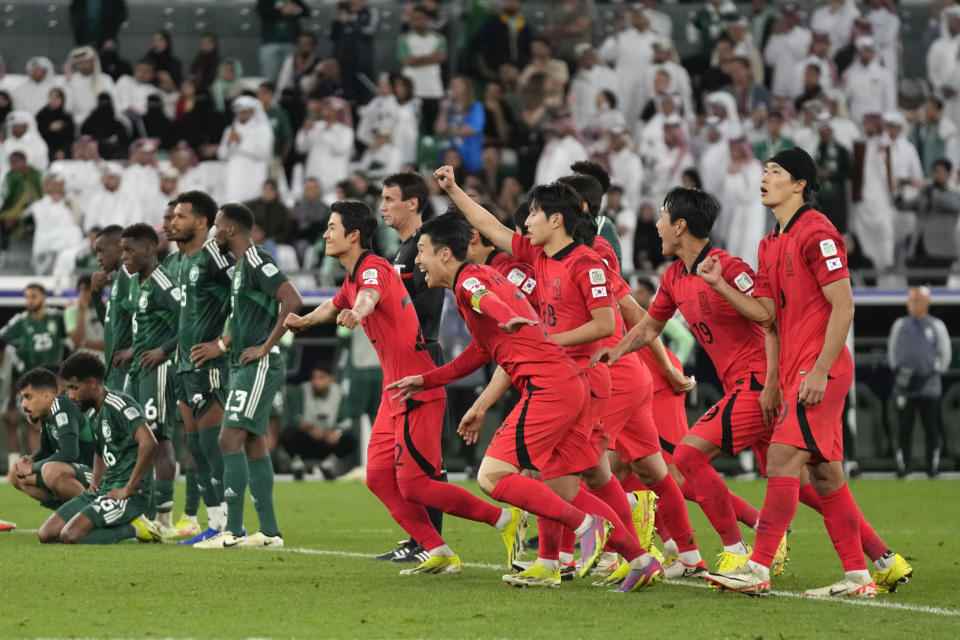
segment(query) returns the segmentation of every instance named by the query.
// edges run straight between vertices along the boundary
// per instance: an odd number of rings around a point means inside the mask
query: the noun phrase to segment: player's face
[[[20,392],[21,398],[21,406],[30,421],[35,423],[42,418],[48,415],[54,399],[54,394],[52,390],[44,389],[35,389],[32,385],[28,385]]]
[[[404,201],[402,197],[402,192],[400,186],[391,186],[382,188],[380,210],[383,216],[384,222],[390,227],[395,228],[399,228],[405,225],[408,220],[416,211],[416,200],[411,199]]]
[[[550,222],[543,210],[539,208],[534,209],[532,207],[525,223],[531,242],[534,246],[541,246],[547,242],[552,234]]]
[[[341,218],[338,213],[332,213],[328,222],[327,228],[323,236],[326,241],[325,254],[333,257],[337,257],[345,253],[349,247],[344,231]]]
[[[25,306],[28,312],[33,313],[37,312],[43,307],[46,297],[40,290],[31,287],[25,290],[24,293]]]
[[[197,233],[197,229],[200,225],[200,216],[195,215],[192,210],[192,205],[188,203],[178,203],[175,207],[171,227],[172,234],[169,238],[175,241],[188,243],[192,241]]]
[[[131,238],[123,238],[121,243],[122,249],[122,262],[128,273],[133,274],[138,274],[145,270],[147,266],[153,249],[148,242],[138,241]]]
[[[660,211],[656,226],[658,234],[661,238],[662,242],[662,255],[669,256],[675,255],[679,242],[678,232],[674,224],[671,223],[669,212],[664,206]]]
[[[119,267],[121,254],[120,243],[116,238],[110,238],[106,236],[101,236],[96,239],[94,249],[96,259],[105,273],[109,273],[115,270]]]
[[[92,378],[82,381],[75,377],[65,380],[68,396],[80,409],[85,411],[94,407],[95,392],[100,384],[96,379]]]
[[[443,268],[442,262],[429,236],[421,236],[418,242],[418,252],[415,258],[415,263],[425,275],[425,281],[429,288],[442,287],[441,277]]]
[[[765,165],[764,172],[761,182],[761,200],[763,205],[768,207],[773,208],[786,201],[796,192],[802,193],[802,184],[793,181],[791,174],[778,164],[771,162]]]
[[[221,251],[227,251],[229,244],[229,223],[225,223],[222,212],[223,211],[217,213],[215,220],[215,225],[212,230],[214,239]]]
[[[164,234],[170,239],[173,233],[172,222],[174,215],[174,207],[167,207],[164,212],[162,223],[162,229]]]

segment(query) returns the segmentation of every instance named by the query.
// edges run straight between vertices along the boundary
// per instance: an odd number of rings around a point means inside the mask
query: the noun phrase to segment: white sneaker
[[[725,573],[707,573],[705,577],[707,582],[717,586],[724,590],[755,596],[764,596],[769,594],[770,588],[770,581],[768,572],[764,572],[749,562],[741,567]]]
[[[194,544],[192,548],[207,549],[225,549],[238,547],[245,538],[235,536],[231,533],[226,531],[221,531],[220,533],[206,540]]]
[[[281,536],[268,536],[259,531],[251,535],[241,538],[237,546],[244,548],[283,548],[284,542]]]
[[[620,558],[618,554],[614,552],[603,552],[597,564],[591,572],[597,574],[606,574],[615,571],[618,567],[620,563]]]
[[[825,598],[845,596],[872,597],[877,596],[877,588],[874,582],[871,580],[864,584],[845,577],[844,579],[829,586],[817,589],[810,589],[805,592],[805,597],[820,598]]]

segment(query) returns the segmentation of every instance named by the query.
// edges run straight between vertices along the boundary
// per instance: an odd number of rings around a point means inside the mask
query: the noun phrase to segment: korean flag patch
[[[754,282],[750,276],[746,272],[742,272],[734,279],[734,283],[741,292],[746,292],[753,288]]]
[[[598,285],[605,284],[606,278],[604,271],[601,269],[589,269],[589,277],[591,285]]]
[[[529,278],[522,285],[521,289],[524,293],[529,294],[534,290],[536,283],[533,278]]]
[[[262,267],[262,271],[266,277],[272,277],[276,275],[279,271],[275,265],[271,263],[265,263]]]
[[[829,258],[837,255],[838,251],[835,243],[832,239],[828,239],[820,242],[820,249],[823,257]]]
[[[841,260],[838,256],[837,258],[833,258],[826,261],[826,266],[829,271],[833,271],[839,269],[843,266]]]
[[[607,296],[607,288],[604,286],[599,286],[595,287],[592,287],[591,291],[593,298],[601,298]]]

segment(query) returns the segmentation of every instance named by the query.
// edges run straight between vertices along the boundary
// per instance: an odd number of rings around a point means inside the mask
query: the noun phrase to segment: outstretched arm
[[[766,328],[776,320],[776,310],[774,300],[762,297],[754,298],[735,289],[723,278],[722,269],[719,259],[711,254],[698,267],[697,274],[738,311],[742,315]]]
[[[332,300],[326,300],[312,311],[304,316],[300,316],[294,313],[288,313],[284,321],[284,325],[294,333],[301,333],[316,325],[332,323],[337,317],[340,310],[333,304]]]
[[[504,225],[492,214],[474,201],[456,184],[452,167],[445,165],[435,171],[434,178],[440,186],[449,196],[458,209],[463,212],[470,224],[493,243],[497,248],[512,255],[512,240],[515,232]]]

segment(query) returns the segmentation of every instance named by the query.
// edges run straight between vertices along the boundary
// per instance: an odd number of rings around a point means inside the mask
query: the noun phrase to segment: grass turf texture
[[[894,594],[876,597],[877,607],[781,596],[756,599],[680,584],[663,584],[634,594],[615,594],[578,580],[553,590],[513,590],[501,584],[505,552],[499,536],[492,528],[447,516],[444,537],[467,565],[460,576],[398,576],[398,570],[412,566],[373,561],[369,556],[386,550],[403,535],[384,509],[362,484],[277,484],[277,511],[287,547],[284,551],[236,550],[220,551],[131,542],[107,547],[40,545],[34,533],[49,513],[6,484],[0,485],[0,517],[17,522],[20,531],[0,534],[0,563],[6,583],[0,603],[0,637],[16,637],[507,638],[607,638],[624,633],[677,638],[905,638],[957,638],[960,633],[960,593],[954,579],[960,569],[958,482],[868,480],[852,482],[853,494],[882,537],[914,566],[915,578]],[[774,581],[774,590],[799,595],[807,588],[828,585],[843,575],[818,514],[800,505],[790,540],[791,556],[786,575]],[[689,509],[705,558],[710,566],[721,545],[698,508]],[[765,487],[761,482],[732,482],[732,489],[759,507]],[[255,513],[248,500],[246,526],[255,531]],[[179,483],[175,518],[179,516],[184,486]]]

